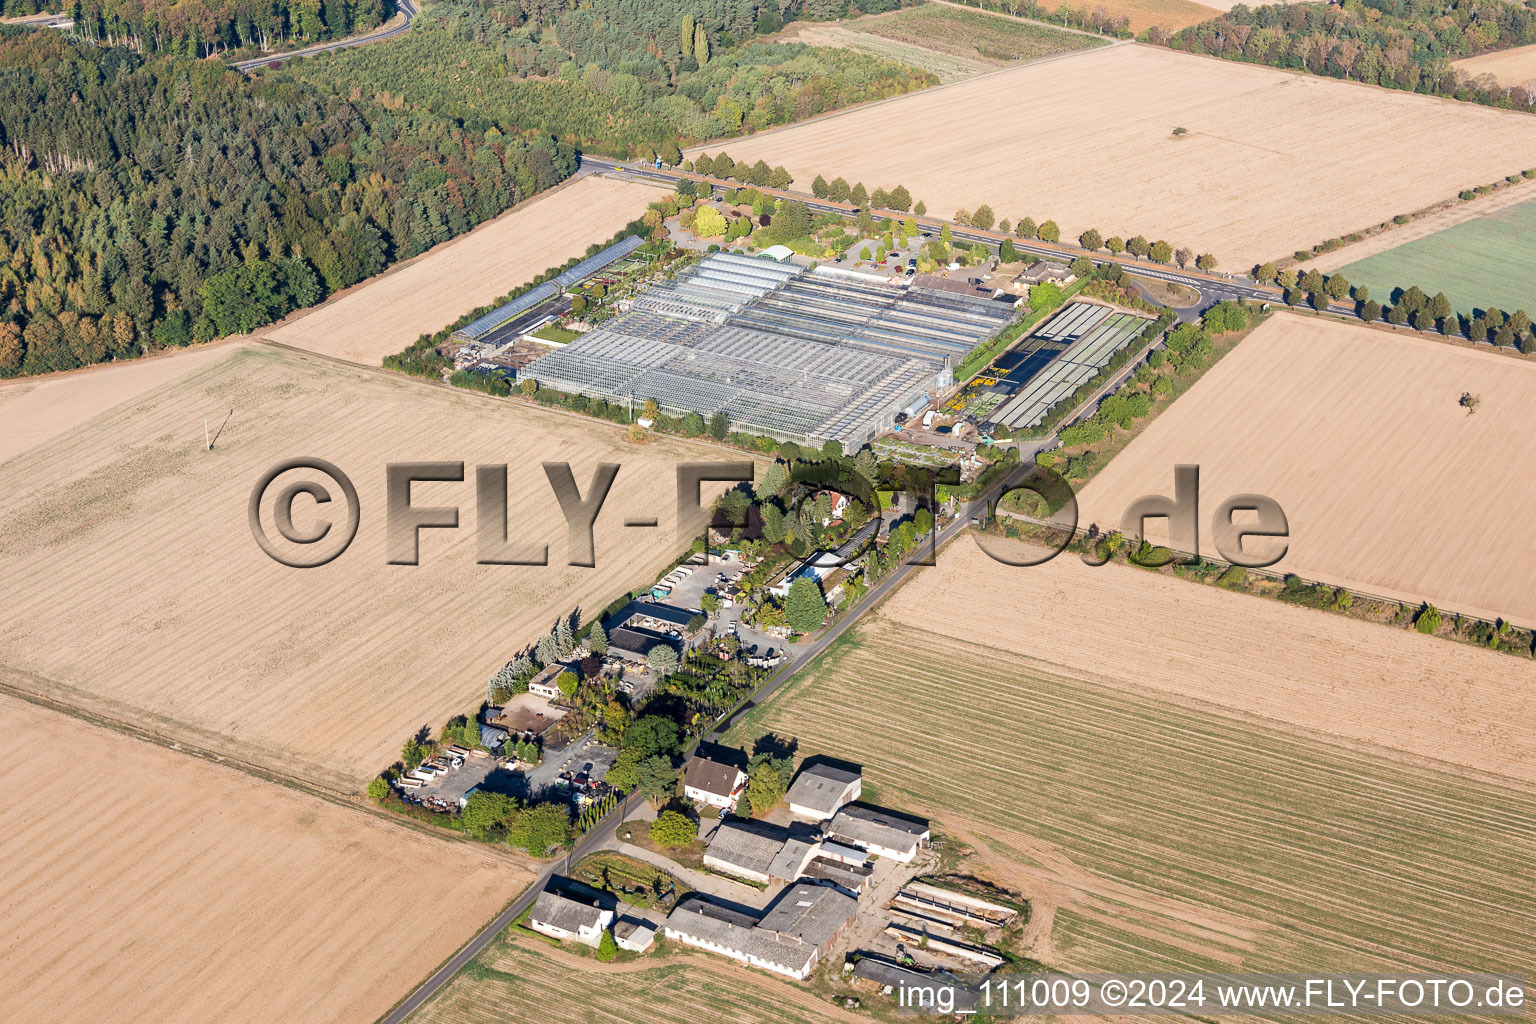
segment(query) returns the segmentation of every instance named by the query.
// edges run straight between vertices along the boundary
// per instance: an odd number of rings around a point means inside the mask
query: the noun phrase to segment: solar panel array
[[[1013,428],[1029,428],[1039,425],[1053,406],[1074,393],[1103,369],[1115,354],[1140,335],[1150,318],[1117,312],[1106,306],[1075,301],[1037,330],[1033,337],[1049,342],[1064,343],[1066,347],[1044,368],[990,414],[990,422]]]
[[[618,401],[654,399],[670,414],[724,412],[734,428],[818,446],[833,438],[852,450],[890,425],[896,412],[919,394],[948,382],[949,365],[1007,324],[1014,313],[1003,305],[956,294],[902,288],[731,253],[712,254],[672,280],[654,284],[632,302],[631,311],[534,362],[519,374],[554,389]]]
[[[556,296],[561,289],[576,283],[633,252],[646,243],[641,236],[631,235],[591,256],[546,282],[539,285],[509,302],[500,306],[455,332],[455,337],[473,341],[485,336],[540,303]]]

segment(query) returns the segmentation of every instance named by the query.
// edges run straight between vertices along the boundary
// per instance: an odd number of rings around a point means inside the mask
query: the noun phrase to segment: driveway
[[[619,852],[669,872],[689,888],[713,897],[761,910],[783,886],[774,885],[764,890],[711,873],[703,872],[684,867],[661,854],[630,843],[619,841],[616,846]]]

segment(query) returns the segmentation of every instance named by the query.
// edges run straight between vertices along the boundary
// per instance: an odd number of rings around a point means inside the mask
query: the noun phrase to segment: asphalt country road
[[[395,0],[396,8],[404,17],[404,21],[399,25],[367,35],[353,37],[291,51],[279,52],[258,58],[232,63],[230,66],[245,73],[291,59],[372,44],[400,35],[409,30],[413,20],[419,12],[412,0]]]

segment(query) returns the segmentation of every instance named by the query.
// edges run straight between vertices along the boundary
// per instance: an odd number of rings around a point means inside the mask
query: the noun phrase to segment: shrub
[[[687,845],[695,841],[698,836],[698,824],[679,811],[669,810],[661,813],[651,825],[649,833],[651,839],[656,845],[669,849]]]
[[[602,962],[611,962],[617,958],[619,951],[611,932],[604,930],[601,936],[599,945],[596,952],[596,959]]]
[[[1441,614],[1435,606],[1426,603],[1420,608],[1414,619],[1415,628],[1422,634],[1431,635],[1437,632],[1441,624]]]

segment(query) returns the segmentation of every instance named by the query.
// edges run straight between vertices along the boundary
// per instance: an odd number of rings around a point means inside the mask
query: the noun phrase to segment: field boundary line
[[[1249,574],[1255,574],[1274,582],[1282,582],[1289,578],[1296,578],[1306,585],[1342,589],[1356,597],[1371,601],[1410,608],[1413,604],[1409,599],[1394,597],[1312,578],[1291,572],[1279,572],[1266,568],[1241,567]],[[1006,517],[1058,532],[1067,532],[1066,527],[1020,512],[999,508],[993,515]],[[1442,612],[1467,620],[1496,626],[1500,620],[1521,629],[1536,629],[1532,626],[1509,619],[1489,619],[1475,614],[1460,612],[1453,608],[1432,605]],[[1222,559],[1201,555],[1167,543],[1155,545],[1180,556],[1231,568],[1233,564]],[[1071,530],[1072,536],[1068,543],[1088,537],[1088,529],[1079,525]],[[1462,642],[1450,637],[1436,637],[1456,643]],[[1426,599],[1420,598],[1419,605],[1430,604]],[[1272,595],[1257,594],[1251,596],[1268,597]],[[1159,570],[1136,565],[1154,572]],[[1365,618],[1354,621],[1371,622]],[[1388,623],[1372,623],[1383,626]],[[1312,609],[1326,612],[1326,609]]]
[[[164,735],[132,722],[92,712],[0,678],[0,694],[126,737],[218,766],[228,767],[266,783],[273,784],[391,823],[453,843],[471,843],[494,850],[493,845],[474,842],[457,834],[378,809],[357,801],[346,793],[239,758]],[[28,675],[10,666],[0,666],[0,673],[11,675]],[[509,861],[520,862],[518,858],[508,855]]]

